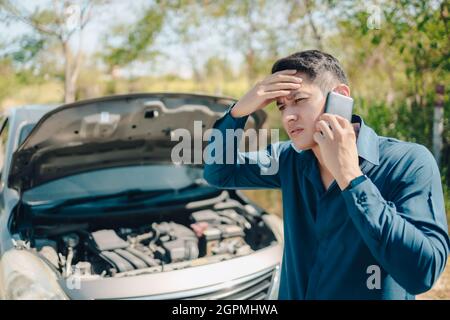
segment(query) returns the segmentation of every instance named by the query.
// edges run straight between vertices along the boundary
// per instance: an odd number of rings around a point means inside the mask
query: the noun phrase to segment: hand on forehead
[[[278,98],[277,103],[280,104],[285,104],[290,101],[291,102],[300,96],[301,96],[308,92],[305,90],[306,89],[301,87],[298,89],[294,89],[290,91],[292,92],[288,95],[287,96]]]

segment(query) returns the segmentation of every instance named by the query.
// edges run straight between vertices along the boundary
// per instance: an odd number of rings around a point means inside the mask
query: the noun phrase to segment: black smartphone
[[[351,122],[354,100],[350,97],[342,95],[332,91],[330,91],[327,96],[325,105],[325,109],[324,113],[336,114],[346,119]]]

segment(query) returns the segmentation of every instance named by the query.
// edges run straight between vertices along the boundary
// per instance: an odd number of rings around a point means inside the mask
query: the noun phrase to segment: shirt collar
[[[379,165],[379,138],[375,131],[364,123],[363,119],[358,115],[352,115],[352,123],[360,123],[360,128],[359,133],[357,139],[357,145],[358,155],[362,158],[370,162],[375,165]]]

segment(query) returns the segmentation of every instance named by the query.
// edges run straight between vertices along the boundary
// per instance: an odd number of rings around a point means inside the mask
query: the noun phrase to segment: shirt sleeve
[[[205,180],[210,184],[217,187],[229,189],[257,189],[280,188],[279,163],[280,143],[269,144],[265,149],[252,152],[240,152],[238,147],[242,136],[238,133],[242,133],[248,116],[235,118],[230,114],[233,104],[221,118],[216,121],[208,144],[204,152],[205,156],[204,175]]]
[[[445,268],[450,245],[440,174],[436,162],[430,152],[423,146],[416,145],[409,156],[410,160],[401,173],[397,167],[397,178],[388,178],[390,186],[389,201],[384,198],[375,184],[368,178],[351,188],[342,192],[347,208],[352,220],[371,252],[383,268],[402,286],[412,294],[418,294],[429,290]]]

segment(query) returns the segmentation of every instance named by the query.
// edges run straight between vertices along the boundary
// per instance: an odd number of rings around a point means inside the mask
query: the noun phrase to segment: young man
[[[284,127],[291,141],[273,144],[259,154],[237,152],[237,144],[215,145],[215,159],[224,157],[222,163],[205,164],[205,179],[211,184],[221,188],[241,189],[282,188],[284,217],[284,248],[279,299],[414,299],[415,295],[429,290],[444,270],[450,245],[439,169],[431,153],[423,146],[377,135],[359,116],[353,114],[352,123],[339,116],[323,113],[326,95],[331,90],[350,97],[350,89],[345,75],[338,61],[331,55],[315,50],[296,53],[276,62],[272,69],[272,74],[257,84],[216,122],[215,127],[225,135],[226,129],[243,129],[249,115],[276,100]],[[279,169],[271,174],[265,174],[268,162],[277,164]],[[234,164],[225,163],[226,153],[233,153]]]

